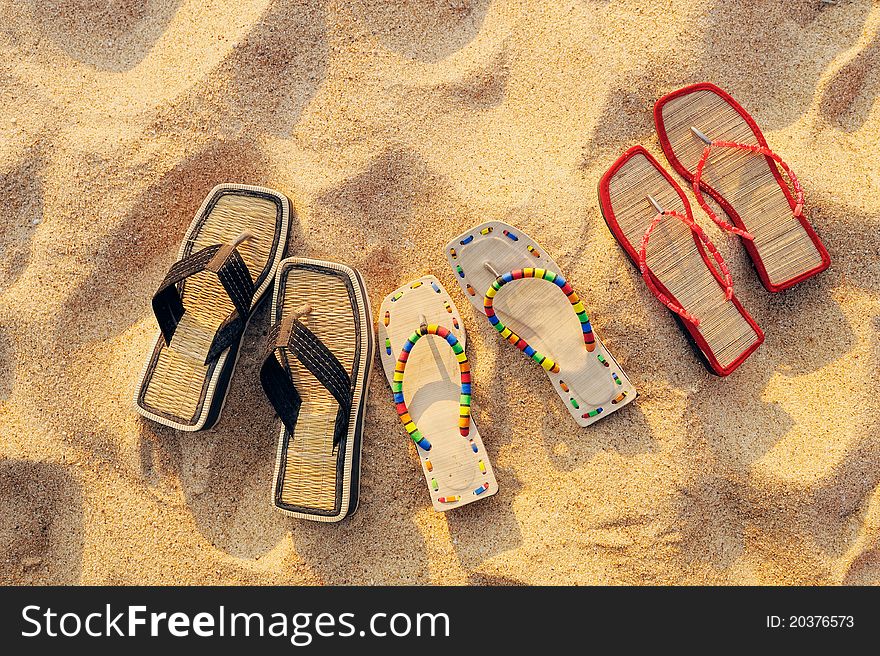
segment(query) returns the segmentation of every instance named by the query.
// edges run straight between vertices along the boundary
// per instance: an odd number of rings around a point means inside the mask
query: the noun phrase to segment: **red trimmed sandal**
[[[677,90],[659,99],[654,108],[655,123],[663,151],[672,167],[692,184],[698,203],[718,226],[741,237],[766,290],[773,292],[782,291],[827,269],[830,264],[829,254],[803,213],[804,194],[798,179],[785,162],[770,149],[757,123],[729,94],[711,83],[700,83]],[[703,192],[708,193],[730,218],[731,224],[719,218],[703,197]],[[782,172],[789,179],[793,192],[783,179]]]
[[[672,178],[642,146],[635,146],[626,151],[603,176],[599,184],[600,207],[607,225],[630,259],[637,265],[648,288],[673,314],[708,369],[719,376],[730,375],[764,340],[764,334],[733,293],[731,276],[723,259],[709,238],[693,218],[690,206],[682,190]]]

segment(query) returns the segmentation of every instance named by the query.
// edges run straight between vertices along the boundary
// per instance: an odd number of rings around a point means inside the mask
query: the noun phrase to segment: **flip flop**
[[[359,497],[361,446],[369,375],[372,367],[374,342],[368,296],[360,272],[341,264],[301,258],[289,258],[282,261],[278,270],[272,304],[272,326],[267,337],[267,351],[260,373],[263,389],[281,421],[272,489],[273,504],[277,510],[295,517],[323,522],[336,522],[356,511]]]
[[[603,176],[599,184],[600,207],[607,225],[623,249],[640,270],[647,286],[671,311],[710,371],[721,376],[729,375],[764,341],[764,334],[733,293],[731,278],[724,260],[699,225],[694,222],[690,206],[682,190],[653,157],[640,145],[626,151]]]
[[[219,419],[238,356],[241,339],[252,314],[271,284],[287,243],[290,219],[290,202],[282,193],[260,187],[221,183],[208,194],[185,235],[178,256],[153,298],[152,305],[160,329],[141,375],[135,399],[135,411],[154,421],[184,431],[195,431],[210,428]]]
[[[486,315],[489,322],[501,336],[519,349],[544,369],[572,417],[580,426],[588,426],[636,399],[636,391],[621,368],[593,330],[584,306],[570,284],[562,277],[559,267],[537,243],[522,231],[502,222],[490,221],[458,236],[446,245],[447,258],[463,291],[474,306]]]
[[[399,418],[416,447],[434,510],[447,511],[493,495],[499,490],[493,470],[470,410],[471,400],[471,372],[465,351],[466,335],[463,322],[451,298],[435,276],[424,276],[390,293],[382,303],[379,313],[379,333],[381,360],[392,391]]]
[[[700,206],[723,229],[741,236],[765,288],[772,292],[782,291],[828,268],[830,261],[829,254],[803,213],[804,195],[798,179],[785,162],[770,149],[756,122],[729,94],[709,83],[700,83],[677,90],[659,99],[654,107],[654,118],[662,149],[673,168],[691,183]],[[732,225],[719,218],[702,196],[705,190],[733,221]],[[779,169],[791,180],[794,195],[783,179]]]

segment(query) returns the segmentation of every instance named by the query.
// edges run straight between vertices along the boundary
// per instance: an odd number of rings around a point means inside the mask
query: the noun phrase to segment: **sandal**
[[[424,276],[394,291],[385,298],[379,312],[381,360],[392,391],[400,420],[416,447],[434,508],[438,511],[447,511],[493,495],[499,490],[492,467],[471,414],[471,372],[465,351],[466,336],[461,317],[447,292],[434,276]]]
[[[640,270],[647,286],[673,314],[708,369],[717,375],[726,376],[736,369],[764,341],[764,334],[733,293],[731,276],[723,259],[702,229],[694,222],[690,206],[682,190],[652,156],[641,146],[635,146],[624,153],[603,176],[599,185],[600,207],[607,225],[623,249]]]
[[[661,98],[654,107],[654,119],[662,148],[672,167],[691,183],[699,205],[720,228],[741,236],[765,289],[772,292],[782,291],[827,269],[830,264],[830,256],[812,227],[803,214],[804,194],[798,179],[785,162],[770,149],[756,122],[729,94],[707,82],[682,88]],[[732,225],[719,218],[703,197],[705,190],[733,221]],[[780,169],[791,182],[794,194],[783,179]]]
[[[290,219],[290,202],[284,195],[266,188],[222,183],[210,192],[195,216],[180,247],[177,261],[170,269],[153,298],[152,305],[160,329],[141,375],[135,402],[135,411],[154,421],[184,431],[195,431],[210,428],[219,419],[238,356],[241,340],[250,318],[271,284],[287,243]]]
[[[359,498],[361,447],[369,375],[373,361],[373,337],[368,296],[360,272],[340,264],[301,258],[288,258],[281,262],[277,273],[272,305],[272,325],[267,338],[267,351],[260,373],[262,387],[281,421],[273,480],[273,504],[279,511],[295,517],[324,522],[336,522],[356,511]]]
[[[559,267],[537,243],[523,232],[505,223],[493,221],[478,226],[452,240],[446,247],[447,258],[463,291],[475,307],[483,313],[498,333],[544,369],[570,414],[579,425],[587,426],[616,411],[636,398],[636,391],[621,368],[593,330],[584,306],[570,284],[562,277]]]

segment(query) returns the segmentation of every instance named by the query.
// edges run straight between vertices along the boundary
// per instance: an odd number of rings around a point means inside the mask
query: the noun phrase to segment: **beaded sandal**
[[[323,522],[336,522],[353,513],[358,506],[362,436],[369,375],[372,367],[374,342],[369,301],[361,275],[355,270],[341,264],[300,258],[289,258],[282,261],[278,269],[272,305],[272,325],[267,337],[267,352],[260,374],[263,389],[281,421],[272,491],[273,505],[283,513],[300,518]]]
[[[607,225],[623,249],[640,270],[647,286],[673,314],[710,372],[722,376],[730,374],[764,341],[764,334],[733,293],[731,277],[723,259],[702,229],[694,222],[690,206],[682,190],[643,147],[635,146],[624,153],[603,176],[599,185],[600,206]]]
[[[804,195],[798,179],[781,158],[771,151],[757,123],[729,94],[709,83],[700,83],[680,89],[661,98],[654,107],[655,123],[663,151],[674,169],[691,182],[699,204],[720,227],[741,237],[765,288],[772,292],[782,291],[828,268],[831,261],[827,251],[803,213]],[[720,219],[703,197],[705,190],[732,221],[732,225]],[[784,182],[780,169],[790,181],[794,194]]]
[[[210,428],[219,419],[238,356],[241,339],[252,314],[271,284],[287,243],[290,219],[290,202],[284,195],[266,188],[221,183],[211,191],[198,211],[182,242],[176,263],[172,266],[152,300],[153,309],[160,329],[141,375],[135,399],[135,410],[147,418],[183,431],[195,431]]]
[[[466,335],[461,317],[447,292],[434,276],[424,276],[394,291],[385,298],[379,312],[379,335],[381,360],[392,391],[400,420],[415,445],[435,511],[446,511],[494,495],[498,488],[490,462],[471,414],[471,372],[465,351]]]
[[[621,368],[593,330],[586,311],[576,292],[560,273],[559,267],[537,243],[523,232],[505,223],[493,221],[478,226],[452,240],[446,247],[447,258],[462,289],[474,306],[483,313],[498,333],[544,369],[572,417],[580,426],[588,426],[634,400],[637,392]]]

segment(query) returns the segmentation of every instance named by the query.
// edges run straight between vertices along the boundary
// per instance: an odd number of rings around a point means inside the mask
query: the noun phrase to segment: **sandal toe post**
[[[424,276],[397,289],[386,297],[379,311],[380,358],[392,391],[392,398],[403,428],[414,445],[434,509],[443,513],[492,496],[499,490],[493,469],[471,410],[473,383],[466,353],[466,332],[458,310],[442,284],[434,276]]]
[[[299,518],[322,522],[336,522],[353,513],[358,506],[362,441],[369,375],[372,366],[374,344],[367,293],[360,272],[341,264],[302,258],[287,258],[279,265],[272,305],[272,324],[267,336],[265,357],[260,373],[261,384],[281,423],[277,446],[272,488],[272,503],[279,512]]]
[[[573,420],[580,426],[588,426],[619,410],[636,398],[637,392],[621,367],[595,331],[583,300],[544,248],[522,230],[500,221],[491,221],[477,226],[453,239],[446,246],[447,259],[464,294],[502,339],[513,345],[545,372]]]
[[[721,255],[693,218],[690,204],[680,187],[643,147],[637,146],[625,152],[602,177],[599,186],[600,206],[605,222],[629,258],[641,273],[646,286],[671,311],[705,366],[714,374],[725,376],[733,372],[764,341],[764,334],[733,292],[732,280]]]
[[[270,189],[236,184],[221,184],[209,193],[189,227],[178,253],[178,260],[172,265],[153,298],[151,305],[160,328],[141,374],[135,398],[135,411],[154,421],[184,431],[195,431],[209,428],[219,419],[238,356],[241,339],[254,310],[268,292],[287,243],[290,224],[290,202],[284,195]]]
[[[659,99],[654,107],[654,119],[662,149],[672,167],[689,182],[703,211],[722,228],[743,238],[743,243],[765,288],[772,292],[782,291],[827,269],[831,262],[828,252],[804,213],[804,191],[796,175],[780,156],[771,150],[756,121],[731,95],[711,83],[701,83],[679,89]],[[727,217],[719,217],[704,195],[709,195]]]

